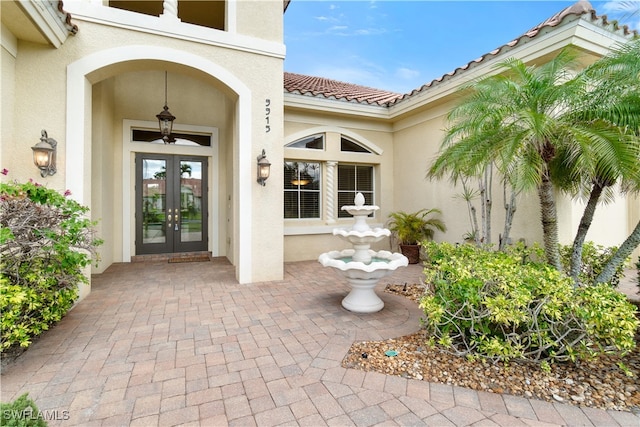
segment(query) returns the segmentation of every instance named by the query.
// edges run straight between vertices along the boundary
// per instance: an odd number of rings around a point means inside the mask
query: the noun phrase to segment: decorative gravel
[[[427,347],[424,330],[414,334],[383,341],[354,342],[342,363],[343,367],[372,371],[414,379],[465,387],[471,389],[567,403],[582,406],[630,411],[640,415],[640,347],[624,357],[605,356],[594,361],[577,364],[552,364],[550,373],[543,372],[536,364],[513,361],[508,364],[476,361],[453,355],[435,347]],[[387,285],[385,291],[407,297],[418,302],[424,291],[424,285]],[[622,361],[632,376],[628,376],[617,366]],[[397,356],[384,355],[390,350],[396,350]],[[636,342],[640,344],[640,328],[636,336]]]

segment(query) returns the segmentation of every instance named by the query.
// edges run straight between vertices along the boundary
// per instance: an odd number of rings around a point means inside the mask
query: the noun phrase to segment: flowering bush
[[[576,361],[610,353],[624,354],[635,347],[634,336],[639,323],[635,316],[635,309],[622,294],[607,284],[575,288],[572,279],[543,262],[536,262],[542,255],[540,248],[528,249],[520,246],[501,252],[488,251],[471,245],[454,246],[447,243],[424,242],[427,259],[425,271],[426,279],[432,289],[419,303],[425,314],[424,325],[434,341],[456,354],[498,360],[520,359],[534,361]]]
[[[0,351],[16,345],[27,347],[33,338],[62,318],[78,297],[78,285],[87,281],[82,269],[90,264],[96,247],[103,242],[95,237],[94,224],[85,215],[89,210],[75,201],[55,191],[30,181],[26,183],[0,183],[0,309],[2,316],[0,323]]]

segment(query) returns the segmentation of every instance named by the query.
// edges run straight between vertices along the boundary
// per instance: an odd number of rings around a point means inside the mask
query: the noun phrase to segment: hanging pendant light
[[[156,115],[158,119],[160,132],[163,140],[166,144],[173,142],[175,142],[175,139],[171,137],[173,122],[176,118],[169,111],[167,103],[167,73],[165,70],[165,101],[163,111]]]

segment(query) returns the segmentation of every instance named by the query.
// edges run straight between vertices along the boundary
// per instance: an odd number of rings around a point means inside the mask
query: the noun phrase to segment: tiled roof
[[[324,78],[284,72],[284,88],[285,92],[330,99],[334,99],[367,104],[376,104],[382,106],[386,106],[402,97],[402,94],[358,85]]]
[[[442,76],[405,95],[337,81],[319,77],[313,77],[285,72],[284,83],[285,92],[319,97],[386,106],[390,106],[424,91],[469,69],[474,65],[485,61],[496,56],[505,50],[516,46],[534,38],[546,29],[557,26],[570,16],[581,16],[589,13],[591,21],[598,21],[601,26],[611,26],[610,31],[621,31],[623,35],[638,35],[637,31],[630,31],[627,26],[620,27],[614,22],[608,22],[606,16],[598,17],[593,7],[588,1],[580,0],[536,26],[510,42],[453,71]]]
[[[78,31],[78,26],[71,22],[71,14],[65,11],[64,10],[64,5],[63,0],[59,0],[57,3],[57,7],[59,15],[63,18],[66,27],[70,34],[75,35]]]

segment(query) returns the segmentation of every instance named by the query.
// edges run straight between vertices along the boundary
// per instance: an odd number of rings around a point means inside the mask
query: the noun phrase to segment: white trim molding
[[[131,247],[135,240],[135,231],[134,220],[135,206],[131,206],[134,178],[131,172],[133,159],[136,153],[161,153],[194,155],[209,158],[208,179],[209,213],[208,234],[209,246],[212,256],[219,256],[218,228],[219,208],[219,183],[215,176],[219,169],[219,150],[218,129],[213,127],[173,124],[173,130],[177,132],[196,132],[211,135],[211,147],[154,144],[137,142],[132,140],[132,129],[138,129],[157,130],[157,122],[124,119],[123,123],[122,146],[122,189],[121,193],[122,199],[122,224],[123,230],[122,244],[123,262],[130,262],[132,255]]]
[[[332,132],[330,133],[338,133],[352,139],[375,154],[382,155],[384,151],[382,148],[361,135],[348,129],[336,126],[318,126],[291,134],[284,138],[284,144],[285,148],[289,144],[303,138],[317,134]]]
[[[174,63],[201,71],[225,84],[231,91],[237,94],[234,143],[234,151],[238,151],[234,157],[233,172],[238,185],[234,187],[234,197],[239,208],[234,212],[236,226],[233,234],[238,236],[236,244],[244,250],[237,251],[238,257],[234,259],[237,280],[241,283],[250,283],[252,279],[252,226],[251,222],[252,202],[252,160],[251,91],[241,80],[228,70],[205,58],[185,51],[158,46],[132,45],[102,50],[86,56],[68,65],[67,69],[66,148],[66,188],[72,191],[75,199],[82,204],[90,206],[91,196],[91,129],[92,83],[101,78],[106,78],[117,69],[116,65],[134,61],[152,60]],[[105,71],[100,73],[95,72],[99,70]]]

